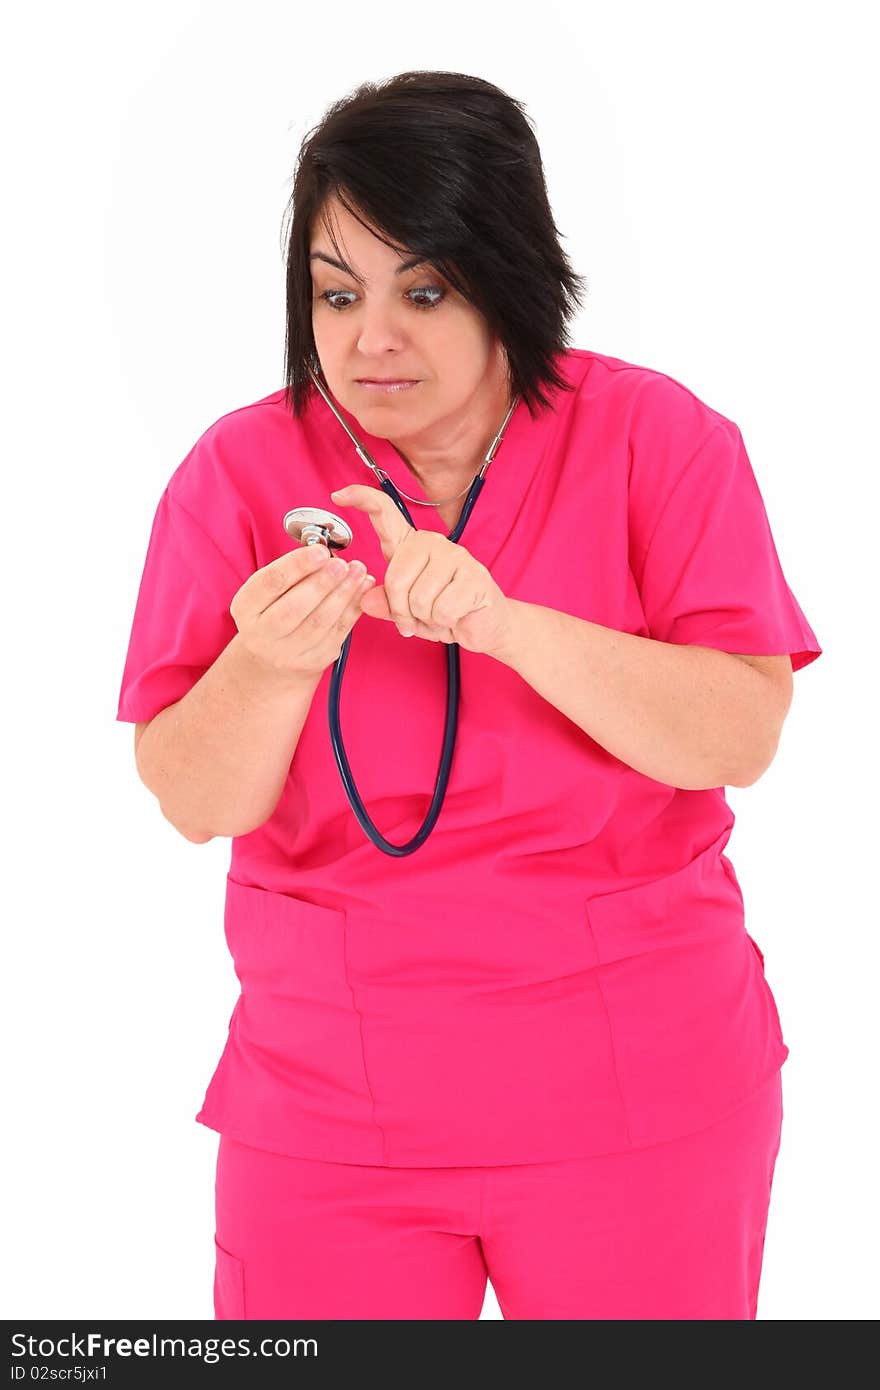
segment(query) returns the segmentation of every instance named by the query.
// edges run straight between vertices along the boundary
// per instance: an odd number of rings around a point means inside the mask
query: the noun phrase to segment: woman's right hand
[[[360,598],[376,582],[359,560],[348,564],[330,553],[325,544],[317,543],[291,550],[253,573],[237,591],[229,608],[244,646],[254,658],[284,678],[319,678],[322,672],[339,657],[343,642],[361,614]]]

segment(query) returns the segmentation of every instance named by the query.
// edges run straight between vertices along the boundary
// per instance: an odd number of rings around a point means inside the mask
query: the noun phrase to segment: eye
[[[412,300],[413,307],[419,309],[434,309],[445,297],[445,290],[438,286],[423,286],[414,288],[406,293],[410,295],[421,296],[427,295],[436,297],[422,303]],[[319,298],[327,302],[330,308],[337,312],[343,311],[351,300],[345,300],[345,296],[353,296],[353,292],[326,290],[320,294]],[[344,299],[342,303],[333,302],[341,297]]]
[[[428,309],[433,308],[442,301],[445,296],[445,292],[442,288],[434,286],[416,287],[407,293],[418,295],[433,295],[438,296],[425,303],[419,303],[413,301],[414,307]]]

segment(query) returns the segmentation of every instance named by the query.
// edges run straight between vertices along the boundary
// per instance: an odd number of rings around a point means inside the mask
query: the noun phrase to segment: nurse
[[[772,762],[792,695],[792,675],[822,650],[785,577],[740,428],[665,372],[566,343],[566,324],[583,291],[558,242],[535,138],[519,104],[490,83],[463,74],[418,72],[363,86],[331,108],[300,150],[289,230],[285,386],[224,415],[203,432],[168,480],[155,510],[125,663],[117,719],[134,723],[138,772],[170,822],[191,842],[231,838],[223,929],[241,989],[196,1120],[217,1132],[214,1314],[224,1318],[477,1319],[490,1279],[506,1319],[754,1319],[782,1113],[781,1070],[789,1052],[731,859],[724,853],[735,821],[724,788],[751,786]],[[340,720],[357,788],[382,835],[401,845],[419,830],[434,788],[445,716],[447,644],[461,651],[460,726],[447,794],[432,835],[406,858],[382,854],[353,815],[333,757],[326,718],[331,670],[350,634]],[[339,511],[354,532],[345,560],[290,543],[281,519],[298,505]],[[309,374],[310,366],[416,518],[414,529],[378,487]],[[512,404],[508,426],[460,542],[449,541],[469,487]]]

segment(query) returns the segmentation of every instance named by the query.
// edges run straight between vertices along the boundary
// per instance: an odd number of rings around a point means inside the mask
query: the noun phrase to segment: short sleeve
[[[739,428],[725,417],[709,409],[679,386],[676,395],[664,394],[669,410],[653,429],[643,427],[630,470],[629,507],[630,560],[651,637],[666,642],[709,647],[739,654],[789,654],[794,671],[814,661],[823,651],[783,572],[764,504]]]
[[[174,494],[170,484],[161,495],[152,524],[132,624],[119,695],[116,720],[137,723],[151,720],[160,710],[182,698],[216,660],[238,629],[228,610],[233,597],[253,569],[241,556],[236,563],[223,552],[223,537],[212,534]],[[190,469],[182,489],[195,505],[199,483]],[[222,518],[215,491],[211,497],[209,522],[216,528]]]

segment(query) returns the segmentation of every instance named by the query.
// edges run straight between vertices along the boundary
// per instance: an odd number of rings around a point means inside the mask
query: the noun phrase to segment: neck
[[[505,379],[481,400],[475,400],[457,420],[439,420],[432,428],[430,436],[407,437],[389,441],[429,497],[450,497],[459,492],[481,468],[491,444],[505,420],[514,398]]]

